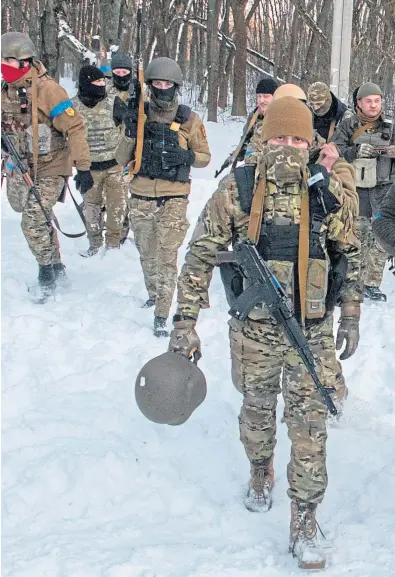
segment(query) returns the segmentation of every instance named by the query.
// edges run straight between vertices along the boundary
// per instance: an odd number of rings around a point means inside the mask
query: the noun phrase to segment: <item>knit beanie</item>
[[[112,70],[119,68],[131,70],[133,69],[133,62],[131,57],[126,53],[121,51],[117,51],[117,52],[112,54],[111,62],[111,66]]]
[[[376,84],[371,82],[367,82],[367,83],[361,85],[358,90],[357,95],[357,100],[368,96],[377,95],[382,96],[382,92],[380,87]]]
[[[278,87],[274,94],[274,100],[287,96],[291,96],[305,102],[307,101],[306,95],[300,86],[291,83],[287,83]]]
[[[91,65],[85,65],[80,69],[78,85],[79,85],[79,89],[89,86],[93,81],[98,80],[104,78],[104,74],[98,67]]]
[[[278,87],[278,85],[276,81],[272,78],[262,78],[258,83],[256,89],[256,94],[274,94],[274,93]]]
[[[262,141],[266,143],[269,139],[281,136],[291,136],[301,138],[311,143],[313,139],[313,124],[311,112],[305,104],[296,98],[290,96],[286,96],[273,101],[268,107],[262,125]]]

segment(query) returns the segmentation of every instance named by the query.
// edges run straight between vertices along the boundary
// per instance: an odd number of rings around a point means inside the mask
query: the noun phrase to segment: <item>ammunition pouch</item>
[[[353,166],[355,170],[355,178],[356,186],[360,188],[374,188],[377,184],[377,158],[358,158],[353,162]]]

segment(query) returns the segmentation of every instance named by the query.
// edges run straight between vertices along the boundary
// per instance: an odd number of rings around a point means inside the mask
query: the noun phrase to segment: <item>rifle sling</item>
[[[33,163],[33,180],[35,183],[37,179],[38,159],[38,137],[39,139],[38,130],[38,85],[37,87],[38,77],[37,70],[33,65],[32,69],[32,141]]]
[[[376,125],[376,123],[374,122],[372,123],[367,123],[361,126],[355,131],[351,137],[351,142],[355,142],[356,139],[363,134],[368,130],[375,127]]]
[[[259,240],[262,223],[264,205],[266,186],[266,169],[261,171],[261,176],[256,187],[251,206],[249,223],[248,230],[248,238],[255,244],[257,244]]]

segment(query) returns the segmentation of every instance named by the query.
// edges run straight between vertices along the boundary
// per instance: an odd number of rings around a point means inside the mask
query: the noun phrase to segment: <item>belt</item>
[[[171,196],[153,197],[144,196],[133,193],[132,192],[131,197],[139,200],[143,200],[148,202],[155,201],[160,204],[162,204],[171,199],[182,199],[187,200],[188,196],[186,195],[175,195]]]

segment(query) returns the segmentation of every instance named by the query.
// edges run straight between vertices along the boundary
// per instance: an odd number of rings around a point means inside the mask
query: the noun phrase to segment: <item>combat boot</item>
[[[52,264],[48,265],[43,265],[39,264],[39,269],[38,282],[41,289],[46,290],[52,291],[55,287],[55,274],[54,269]]]
[[[272,493],[274,481],[273,457],[268,459],[251,462],[251,473],[249,487],[244,502],[247,509],[252,512],[265,512],[271,509],[272,503]]]
[[[379,287],[378,287],[366,285],[364,287],[364,296],[372,300],[378,301],[382,301],[386,302],[387,300],[387,296],[381,291]]]
[[[169,333],[166,329],[166,325],[167,319],[163,317],[155,316],[154,319],[154,335],[158,337],[168,337]]]
[[[156,299],[154,297],[150,297],[142,306],[142,308],[150,308],[156,304]]]
[[[56,283],[62,286],[68,286],[69,283],[68,278],[66,272],[66,268],[64,264],[62,263],[54,263],[53,267],[55,278]]]
[[[325,568],[326,560],[324,553],[320,547],[318,541],[317,536],[316,507],[318,505],[297,500],[292,500],[291,506],[290,543],[289,549],[293,556],[297,558],[299,567],[306,570],[317,570]]]

